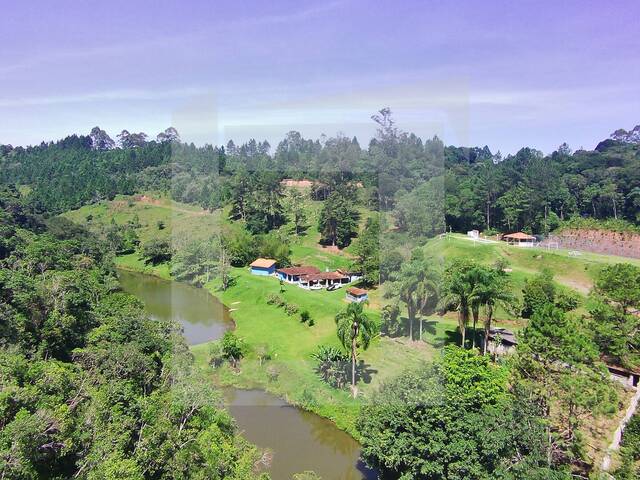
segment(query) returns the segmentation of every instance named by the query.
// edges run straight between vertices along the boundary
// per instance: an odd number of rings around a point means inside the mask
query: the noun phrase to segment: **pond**
[[[293,407],[277,397],[260,390],[225,389],[224,394],[228,409],[235,418],[240,431],[251,442],[272,452],[273,456],[269,472],[274,480],[290,480],[293,474],[312,469],[325,480],[350,480],[375,479],[376,475],[360,461],[360,446],[352,437],[340,430],[330,421],[312,413]],[[220,338],[225,330],[232,327],[233,323],[226,307],[205,290],[143,274],[120,270],[119,275],[122,288],[143,301],[149,314],[154,318],[173,319],[182,325],[187,342],[192,345]]]

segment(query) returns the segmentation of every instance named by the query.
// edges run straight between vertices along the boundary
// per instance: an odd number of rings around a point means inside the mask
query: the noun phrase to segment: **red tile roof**
[[[304,275],[302,279],[306,281],[331,280],[340,280],[348,278],[344,275],[338,272],[322,272],[318,273]]]
[[[298,276],[314,274],[320,273],[320,270],[318,268],[311,266],[300,266],[296,267],[289,267],[276,270],[287,275]]]
[[[367,292],[366,290],[355,287],[351,287],[346,291],[350,294],[354,296],[361,296],[367,294]]]
[[[517,233],[508,234],[503,237],[504,238],[512,239],[517,240],[534,240],[537,238],[536,237],[526,234],[522,232],[515,232]]]

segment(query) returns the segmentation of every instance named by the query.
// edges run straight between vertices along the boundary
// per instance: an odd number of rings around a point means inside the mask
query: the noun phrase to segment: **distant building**
[[[517,340],[514,333],[504,328],[497,327],[490,329],[488,339],[488,351],[496,356],[511,353],[514,351],[517,345]]]
[[[254,262],[250,264],[251,274],[264,276],[273,275],[276,271],[276,260],[261,258],[257,258]]]
[[[348,277],[349,281],[349,283],[352,282],[356,281],[362,278],[362,274],[359,272],[353,272],[341,269],[337,269],[336,271],[344,276]]]
[[[637,388],[640,378],[640,370],[636,369],[630,369],[622,366],[615,359],[608,357],[601,358],[606,365],[612,379],[617,381],[628,387]]]
[[[301,275],[299,285],[304,288],[325,287],[336,284],[345,284],[351,282],[348,276],[344,275],[339,271],[334,272],[324,272]]]
[[[526,234],[522,232],[517,232],[515,233],[507,234],[502,237],[507,243],[521,247],[531,247],[535,245],[536,237]]]
[[[299,266],[297,267],[290,267],[278,269],[276,271],[278,278],[288,283],[296,284],[300,284],[301,277],[320,273],[320,270],[318,268],[311,266]]]
[[[309,188],[313,186],[314,182],[306,179],[298,180],[287,178],[288,179],[284,179],[280,182],[282,186],[286,187],[299,188]]]
[[[346,299],[351,302],[362,302],[368,300],[368,293],[366,290],[355,287],[352,287],[347,290],[346,295]]]

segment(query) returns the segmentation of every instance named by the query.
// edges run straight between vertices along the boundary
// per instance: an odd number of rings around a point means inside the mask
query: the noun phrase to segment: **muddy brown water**
[[[251,442],[272,452],[272,461],[268,471],[274,480],[289,480],[294,474],[309,470],[315,471],[324,480],[368,480],[377,478],[375,472],[367,468],[360,460],[360,446],[351,436],[340,430],[329,420],[290,405],[281,399],[261,390],[244,390],[228,388],[223,391],[227,407],[235,419],[241,433]],[[204,290],[180,283],[167,281],[148,275],[120,270],[118,274],[123,289],[143,301],[147,312],[154,318],[173,319],[182,325],[187,342],[193,345],[217,339],[233,325],[228,309],[214,297]]]

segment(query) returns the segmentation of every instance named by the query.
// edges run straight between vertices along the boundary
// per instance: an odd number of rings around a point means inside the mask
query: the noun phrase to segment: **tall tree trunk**
[[[483,355],[486,355],[488,347],[488,340],[491,327],[492,317],[493,311],[493,307],[489,302],[486,306],[487,312],[487,317],[485,321],[484,330]]]
[[[487,199],[486,219],[486,223],[487,229],[490,229],[490,199]]]
[[[465,325],[466,322],[462,310],[459,310],[458,314],[458,318],[459,328],[461,335],[461,347],[464,348],[465,346],[465,336],[466,332]]]
[[[352,393],[355,399],[356,393],[356,357],[357,339],[355,336],[352,340]]]
[[[476,327],[479,316],[479,305],[472,307],[473,324],[472,341],[472,348],[475,348],[476,344]]]
[[[413,341],[413,325],[414,321],[415,313],[412,306],[408,303],[408,307],[409,327],[409,336],[411,341]]]
[[[422,341],[423,324],[423,320],[422,316],[420,316],[419,323],[419,338],[418,340]]]
[[[410,313],[409,315],[409,336],[411,341],[413,341],[413,317]]]

